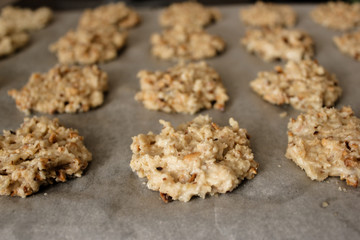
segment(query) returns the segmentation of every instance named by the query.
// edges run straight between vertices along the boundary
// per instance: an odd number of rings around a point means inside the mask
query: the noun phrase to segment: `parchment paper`
[[[210,114],[219,125],[228,124],[228,118],[233,117],[239,121],[242,128],[246,128],[251,136],[251,143],[255,158],[260,165],[257,176],[253,180],[244,182],[231,193],[203,199],[196,198],[187,203],[175,202],[166,204],[161,201],[158,193],[147,189],[145,183],[129,168],[131,137],[148,131],[159,132],[161,127],[157,120],[166,119],[176,126],[195,117],[190,115],[162,113],[148,110],[133,99],[140,86],[136,74],[140,69],[163,70],[175,64],[154,59],[150,54],[149,35],[161,29],[157,22],[158,9],[137,9],[144,20],[140,26],[130,31],[128,45],[116,60],[100,66],[109,73],[110,90],[102,107],[83,114],[62,114],[56,115],[65,126],[78,129],[85,138],[86,145],[93,154],[93,160],[83,177],[44,188],[38,193],[25,199],[4,196],[0,196],[0,239],[206,239],[360,239],[359,210],[360,190],[348,186],[337,178],[331,178],[324,182],[311,181],[302,170],[284,156],[287,144],[287,122],[290,117],[295,117],[300,113],[290,107],[279,107],[267,103],[249,89],[249,82],[255,78],[258,71],[272,69],[277,63],[265,63],[259,58],[249,54],[238,44],[245,31],[245,27],[238,18],[239,5],[219,7],[224,19],[208,28],[209,32],[222,36],[227,44],[227,52],[208,61],[220,74],[230,97],[225,112],[214,110],[202,111],[201,114]],[[16,109],[14,101],[6,94],[9,89],[23,87],[32,72],[45,72],[57,63],[55,56],[48,51],[48,45],[54,42],[68,30],[76,26],[80,12],[57,12],[55,21],[45,29],[32,34],[32,41],[29,46],[10,57],[0,60],[0,129],[17,129],[26,115]],[[324,67],[338,76],[344,94],[336,106],[351,105],[359,118],[360,115],[360,82],[359,75],[360,63],[340,53],[332,42],[332,37],[340,33],[326,29],[312,22],[308,14],[314,6],[294,6],[299,15],[298,28],[307,30],[316,42],[316,57]],[[285,111],[290,115],[284,119],[278,115]],[[320,207],[324,201],[330,203],[327,208]],[[339,187],[345,188],[347,192],[339,191]]]

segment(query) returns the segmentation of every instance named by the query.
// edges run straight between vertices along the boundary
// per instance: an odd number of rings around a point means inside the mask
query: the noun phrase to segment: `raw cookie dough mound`
[[[360,20],[360,4],[358,3],[351,4],[340,1],[336,2],[330,2],[323,4],[321,4],[317,7],[311,12],[311,16],[314,21],[323,26],[337,30],[342,30],[342,31],[351,29],[355,27],[359,24]]]
[[[181,125],[175,130],[170,123],[160,120],[160,122],[164,127],[159,135],[154,135],[151,131],[147,135],[141,134],[134,137],[131,147],[133,154],[130,165],[133,171],[136,171],[139,177],[146,177],[148,181],[147,185],[149,189],[160,192],[161,196],[165,202],[170,198],[186,202],[190,200],[193,196],[199,196],[203,198],[208,194],[213,195],[217,193],[224,193],[234,190],[243,179],[252,179],[257,172],[258,164],[254,161],[246,129],[240,129],[238,123],[232,118],[229,120],[230,126],[221,127],[212,122],[211,117],[201,115],[189,122]]]
[[[23,32],[16,31],[13,24],[7,22],[0,18],[0,57],[12,54],[12,53],[26,45],[29,41],[29,36],[27,33]]]
[[[215,109],[224,110],[225,106],[225,103],[228,99],[225,88],[223,87],[220,76],[214,69],[210,67],[204,62],[199,63],[179,64],[171,68],[164,72],[151,72],[143,70],[137,74],[140,79],[141,91],[136,94],[135,99],[142,102],[146,108],[153,110],[160,110],[166,112],[180,112],[193,114],[203,108],[207,108],[208,109],[214,107]]]
[[[306,174],[313,180],[322,181],[330,176],[340,176],[341,179],[346,179],[347,184],[356,187],[360,176],[360,119],[354,116],[351,107],[344,107],[340,110],[323,108],[315,111],[311,111],[306,114],[301,114],[296,120],[291,119],[288,125],[288,145],[286,157],[293,160],[298,166],[305,170]]]
[[[350,56],[354,58],[355,60],[360,61],[360,31],[356,31],[358,32],[348,33],[341,36],[336,36],[332,39],[341,52]]]
[[[309,60],[304,60],[299,62],[289,61],[283,70],[280,66],[275,67],[275,71],[271,72],[262,72],[258,73],[258,77],[250,83],[252,89],[270,103],[279,105],[284,104],[290,104],[295,108],[304,111],[312,109],[320,109],[324,106],[331,107],[339,97],[342,91],[335,76],[335,75],[329,73],[315,61]]]
[[[225,49],[225,42],[219,37],[208,34],[207,32],[201,29],[187,29],[181,26],[176,26],[173,28],[164,30],[163,34],[153,34],[151,37],[152,51],[151,49],[153,55],[161,59],[168,60],[175,60],[179,59],[190,60],[197,60],[214,57]]]
[[[200,27],[200,28],[204,27],[212,22],[217,20],[221,18],[221,16],[218,10],[211,8],[205,8],[201,3],[194,2],[188,1],[190,2],[174,3],[164,10],[160,16],[159,19],[160,24],[164,27],[172,27],[178,25],[189,28],[196,27]]]
[[[34,11],[26,8],[21,8],[8,6],[1,9],[1,19],[11,23],[17,31],[29,31],[38,30],[43,28],[50,22],[53,17],[53,13],[52,10],[46,7],[42,7],[35,10]]]
[[[302,31],[298,30],[294,30],[284,29],[279,27],[277,28],[273,28],[253,29],[247,30],[245,37],[241,40],[241,44],[245,46],[246,50],[259,56],[265,61],[272,61],[281,59],[284,60],[290,60],[299,61],[303,59],[311,59],[314,54],[314,43],[310,36],[306,33]]]
[[[32,74],[28,83],[19,91],[14,89],[9,91],[9,95],[14,98],[18,109],[28,114],[33,110],[40,112],[52,114],[55,113],[65,113],[85,112],[92,108],[99,106],[103,103],[104,96],[103,92],[107,90],[107,74],[94,65],[82,67],[78,66],[57,65],[48,72],[43,74],[39,73]]]
[[[0,134],[0,195],[7,195],[25,197],[39,191],[40,186],[51,184],[55,182],[64,182],[71,177],[81,177],[83,171],[87,166],[92,157],[91,153],[87,150],[83,143],[83,137],[79,136],[77,130],[63,127],[59,124],[57,119],[51,120],[45,117],[25,118],[24,122],[20,128],[15,132],[11,131],[4,131],[2,137]]]
[[[88,29],[78,29],[75,31],[72,30],[67,33],[55,43],[50,46],[50,51],[56,53],[60,63],[69,64],[79,63],[82,64],[90,64],[108,61],[116,58],[119,50],[125,46],[127,35],[125,32],[119,32],[117,28],[113,26],[103,26],[102,28]]]
[[[79,21],[79,28],[92,29],[97,28],[101,28],[107,25],[113,25],[122,29],[127,29],[131,28],[135,26],[140,22],[140,18],[137,12],[126,6],[126,4],[122,2],[112,3],[98,7],[94,9],[89,9],[85,10],[81,17]]]
[[[257,1],[256,4],[248,8],[244,9],[240,11],[240,17],[244,23],[251,26],[268,27],[283,26],[287,27],[291,27],[295,25],[296,19],[296,14],[294,10],[288,5],[268,3],[263,3],[265,2]]]

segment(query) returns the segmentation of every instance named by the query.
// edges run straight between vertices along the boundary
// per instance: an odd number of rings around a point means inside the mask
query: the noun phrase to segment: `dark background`
[[[0,0],[0,6],[10,3],[18,6],[25,7],[35,8],[41,6],[49,6],[55,10],[78,9],[78,8],[93,7],[103,4],[109,3],[115,1],[109,0],[18,0],[20,1],[12,0]],[[124,0],[129,6],[140,7],[155,7],[164,6],[168,5],[173,2],[181,2],[183,1],[165,0]],[[223,4],[248,3],[253,3],[256,1],[238,0],[201,0],[197,1],[206,5]],[[327,2],[325,1],[316,1],[312,0],[298,1],[279,1],[263,1],[265,2],[288,3],[312,3]],[[349,2],[354,2],[353,0]]]

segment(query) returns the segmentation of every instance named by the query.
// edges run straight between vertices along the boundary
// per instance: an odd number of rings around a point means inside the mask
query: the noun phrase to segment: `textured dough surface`
[[[7,22],[11,23],[16,31],[29,31],[38,30],[43,28],[53,19],[53,14],[52,10],[46,7],[42,7],[35,10],[33,10],[26,8],[21,8],[9,6],[2,8],[0,18]]]
[[[212,22],[217,20],[221,18],[220,12],[217,9],[204,7],[201,3],[194,2],[188,1],[189,2],[175,3],[172,4],[162,12],[159,18],[160,25],[164,27],[173,27],[177,25],[180,25],[187,28],[200,27],[200,28],[204,27]]]
[[[180,125],[177,129],[172,127],[170,123],[160,120],[163,128],[160,134],[156,135],[151,132],[133,137],[133,142],[131,148],[133,155],[130,165],[133,171],[137,173],[140,178],[146,177],[148,181],[147,185],[150,190],[159,191],[164,201],[170,198],[186,202],[190,200],[193,196],[199,196],[203,198],[208,194],[213,195],[217,193],[225,193],[231,191],[238,186],[243,179],[252,179],[257,172],[258,165],[254,160],[253,154],[250,148],[250,144],[247,133],[245,129],[240,129],[238,123],[232,118],[229,120],[230,126],[221,127],[212,122],[211,117],[200,115],[188,123]]]
[[[296,14],[294,10],[288,5],[280,4],[266,3],[259,1],[252,6],[247,8],[240,11],[240,17],[242,21],[246,24],[251,26],[266,27],[273,27],[280,26],[291,27],[295,25],[296,21]]]
[[[346,179],[347,184],[356,187],[360,176],[360,119],[354,116],[351,107],[343,107],[341,110],[324,108],[299,115],[296,120],[292,118],[288,125],[288,145],[286,157],[293,160],[299,167],[303,169],[312,180],[322,181],[330,176],[339,176],[341,180]]]
[[[109,61],[116,58],[119,50],[124,47],[126,41],[127,35],[125,32],[120,32],[115,26],[108,25],[100,28],[88,29],[83,29],[79,28],[75,31],[71,30],[68,32],[55,43],[50,46],[50,50],[56,54],[60,63],[67,64],[72,64],[76,63],[85,64],[91,64]]]
[[[225,43],[220,37],[211,35],[204,30],[200,29],[188,29],[179,25],[169,29],[164,30],[162,34],[155,33],[151,37],[151,41],[152,47],[151,51],[154,56],[166,60],[176,60],[180,59],[187,60],[197,60],[214,57],[225,49]]]
[[[360,4],[358,3],[351,4],[340,1],[334,2],[327,2],[329,3],[320,4],[311,12],[311,16],[314,21],[319,24],[325,27],[343,31],[351,29],[355,27],[359,24],[360,20]]]
[[[138,73],[140,80],[141,91],[136,94],[135,99],[142,102],[146,108],[153,110],[160,110],[166,112],[180,112],[193,114],[201,109],[205,108],[208,109],[213,107],[219,110],[224,110],[225,106],[225,103],[228,99],[226,92],[219,75],[214,69],[210,67],[204,62],[200,62],[198,63],[191,63],[187,64],[181,63],[171,68],[164,72],[159,71],[153,72],[143,70]]]
[[[117,27],[121,29],[128,29],[133,27],[140,23],[140,17],[137,12],[130,8],[126,6],[125,2],[119,2],[117,3],[108,3],[110,4],[100,6],[94,9],[86,9],[82,15],[79,21],[78,27],[81,28],[88,29],[101,28],[108,25],[112,25]]]
[[[284,69],[279,66],[275,66],[275,71],[269,72],[260,72],[255,80],[250,83],[252,89],[270,103],[279,105],[286,104],[290,104],[295,108],[299,110],[306,111],[313,109],[319,109],[325,106],[329,107],[333,106],[336,101],[342,93],[341,89],[338,85],[337,79],[335,75],[329,73],[315,61],[311,60],[303,60],[299,62],[290,61],[285,65]]]
[[[32,74],[27,84],[19,91],[14,89],[9,91],[9,95],[14,98],[18,109],[28,114],[33,110],[40,112],[52,114],[55,113],[65,113],[85,112],[92,108],[99,106],[103,103],[104,96],[103,92],[107,90],[108,82],[107,73],[99,69],[96,65],[83,67],[75,66],[57,65],[46,73],[36,73]]]
[[[13,24],[6,21],[0,18],[0,57],[12,54],[12,53],[26,45],[29,41],[29,36],[27,33],[23,32],[16,31],[16,30]]]
[[[340,51],[345,54],[350,56],[355,59],[355,60],[360,61],[360,31],[355,31],[357,32],[347,33],[341,36],[336,36],[332,39]]]
[[[265,61],[272,61],[281,59],[284,60],[290,60],[299,61],[303,59],[311,59],[314,54],[314,43],[311,37],[306,33],[302,31],[291,29],[293,30],[276,27],[274,28],[250,29],[246,31],[245,37],[241,39],[241,44],[245,47],[248,52],[254,53],[260,57]]]
[[[83,143],[83,137],[79,136],[78,131],[73,129],[63,127],[59,123],[57,119],[51,120],[45,117],[34,117],[33,119],[25,118],[24,122],[16,132],[10,131],[4,131],[0,138],[0,195],[7,195],[25,197],[39,191],[40,186],[51,184],[55,182],[64,182],[71,177],[81,177],[83,171],[87,166],[92,157],[91,153],[87,150]]]

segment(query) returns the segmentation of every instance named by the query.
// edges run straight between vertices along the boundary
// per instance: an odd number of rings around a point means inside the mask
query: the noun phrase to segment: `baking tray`
[[[234,117],[251,134],[251,144],[256,160],[260,165],[257,176],[253,180],[245,181],[233,192],[203,199],[195,198],[186,203],[176,201],[166,204],[160,200],[159,193],[146,189],[145,181],[132,172],[129,166],[132,154],[130,148],[132,136],[150,131],[159,132],[161,127],[157,120],[164,119],[175,125],[191,120],[195,116],[180,114],[169,114],[147,110],[133,98],[140,87],[136,74],[140,69],[163,70],[175,64],[154,59],[150,54],[149,38],[151,33],[161,31],[157,21],[160,9],[137,9],[143,20],[142,24],[129,32],[128,45],[118,58],[100,67],[109,73],[110,90],[106,96],[104,105],[87,113],[54,115],[66,126],[78,129],[85,138],[85,144],[93,154],[93,159],[83,177],[44,188],[39,192],[25,199],[4,196],[0,197],[0,239],[197,239],[360,239],[359,210],[360,189],[349,187],[337,178],[330,178],[324,182],[311,181],[302,170],[284,156],[287,145],[287,123],[290,117],[295,117],[300,113],[290,107],[278,107],[265,102],[249,89],[249,82],[255,78],[258,71],[271,70],[277,63],[266,63],[257,57],[249,54],[239,45],[239,39],[244,35],[245,27],[239,20],[238,10],[245,5],[218,6],[224,18],[208,28],[209,32],[222,36],[227,44],[226,52],[208,61],[220,74],[230,97],[225,111],[207,110],[199,113],[210,115],[219,125],[227,125],[229,117]],[[30,45],[12,56],[0,60],[0,129],[17,129],[26,115],[16,109],[14,101],[6,94],[9,89],[23,87],[32,72],[45,72],[57,63],[55,56],[48,51],[48,45],[54,42],[68,30],[75,27],[81,12],[77,11],[56,12],[54,22],[43,30],[33,33]],[[340,53],[332,42],[332,37],[338,33],[313,23],[309,16],[312,5],[293,5],[300,18],[297,27],[307,31],[316,42],[316,57],[321,64],[338,76],[343,94],[336,106],[349,105],[353,107],[356,115],[360,117],[360,98],[359,63]],[[285,111],[289,114],[284,119],[278,115]],[[321,206],[324,201],[330,204],[326,209]]]

